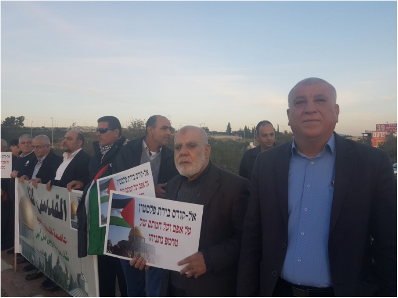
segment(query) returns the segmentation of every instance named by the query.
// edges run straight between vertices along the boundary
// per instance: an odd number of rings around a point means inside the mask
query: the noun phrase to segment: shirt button
[[[306,208],[304,208],[304,211],[308,211],[308,209]]]
[[[301,262],[301,259],[296,260],[299,262]]]
[[[277,276],[278,274],[278,272],[276,270],[272,272],[273,277],[274,276]]]
[[[304,232],[301,232],[301,235],[304,235]]]
[[[282,248],[286,248],[287,247],[286,243],[283,243],[282,246]]]
[[[311,162],[311,164],[314,164],[314,162]]]
[[[307,188],[310,188],[310,184],[307,184]]]

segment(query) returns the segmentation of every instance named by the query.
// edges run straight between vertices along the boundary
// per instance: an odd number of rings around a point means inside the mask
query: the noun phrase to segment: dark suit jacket
[[[335,175],[335,187],[331,212],[328,248],[331,278],[334,290],[336,296],[350,296],[389,295],[396,296],[396,212],[397,208],[396,185],[390,159],[387,153],[366,145],[344,139],[335,134],[336,146]],[[238,296],[271,296],[283,265],[288,243],[288,176],[291,153],[291,142],[259,154],[252,174],[250,199],[244,227],[238,279]],[[373,244],[370,237],[374,237]]]
[[[143,137],[130,141],[121,149],[114,163],[114,174],[140,165],[142,150],[142,142],[144,138]],[[174,154],[172,150],[163,145],[161,153],[161,161],[158,178],[158,183],[161,184],[166,183],[172,178],[179,174],[176,169],[174,161]]]
[[[247,150],[244,154],[242,158],[239,170],[239,175],[242,177],[247,178],[250,182],[251,176],[251,175],[257,156],[260,152],[260,146],[257,146],[257,147]]]
[[[211,164],[204,183],[204,191],[200,194],[199,201],[204,205],[200,237],[199,246],[198,250],[207,249],[213,264],[214,271],[208,272],[196,279],[193,277],[187,280],[187,287],[186,292],[187,296],[236,296],[237,269],[240,250],[242,227],[247,205],[249,194],[249,184],[248,180],[221,169]],[[179,175],[169,181],[166,188],[166,199],[176,200],[182,181],[181,176]],[[164,270],[162,278],[162,287],[161,296],[166,296],[168,283],[168,270]]]
[[[47,156],[44,160],[36,176],[36,178],[41,178],[41,184],[45,184],[54,177],[57,170],[60,164],[62,163],[63,159],[62,157],[57,155],[51,150]],[[32,178],[34,170],[34,168],[38,162],[37,157],[31,170],[27,175],[30,179]]]
[[[52,185],[62,187],[66,187],[69,182],[75,180],[83,182],[84,186],[88,183],[89,173],[88,167],[91,157],[85,152],[83,150],[79,151],[66,168],[60,180],[55,180],[56,172],[52,179]]]

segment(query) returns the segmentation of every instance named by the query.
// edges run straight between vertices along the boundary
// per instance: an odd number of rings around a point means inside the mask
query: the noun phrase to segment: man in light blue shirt
[[[396,296],[396,257],[397,237],[396,233],[397,213],[396,181],[391,166],[391,161],[387,153],[370,146],[344,139],[334,132],[339,117],[339,107],[336,103],[336,90],[330,83],[318,78],[308,78],[297,83],[289,93],[287,116],[295,138],[293,142],[281,145],[259,154],[252,173],[250,198],[243,231],[237,290],[238,296]]]

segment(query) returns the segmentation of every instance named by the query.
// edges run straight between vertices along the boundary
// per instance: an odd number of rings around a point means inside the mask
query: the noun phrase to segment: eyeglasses
[[[98,133],[103,134],[110,130],[114,130],[117,128],[97,128],[96,132],[100,132]]]
[[[32,149],[34,150],[38,149],[37,150],[43,149],[41,148],[45,147],[49,145],[45,145],[41,146],[32,146]]]

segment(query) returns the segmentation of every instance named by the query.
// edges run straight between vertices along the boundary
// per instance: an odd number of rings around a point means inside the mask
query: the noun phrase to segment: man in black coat
[[[84,136],[81,132],[75,131],[68,131],[65,135],[62,144],[64,152],[63,157],[63,161],[57,170],[54,176],[47,184],[47,188],[52,186],[67,187],[68,183],[74,180],[81,181],[85,185],[87,184],[89,177],[89,173],[88,166],[90,162],[91,158],[83,149],[84,140]]]
[[[97,120],[98,124],[97,131],[98,142],[94,142],[93,146],[95,153],[91,159],[89,165],[89,178],[86,185],[81,181],[75,180],[69,183],[68,189],[83,189],[82,199],[79,203],[77,211],[78,223],[78,257],[81,258],[90,255],[98,255],[98,263],[99,293],[101,297],[114,297],[116,289],[115,284],[117,275],[120,291],[122,296],[127,296],[126,285],[119,259],[104,255],[104,243],[106,228],[99,226],[99,213],[97,180],[110,175],[114,173],[113,168],[113,164],[116,157],[126,140],[122,133],[120,121],[115,116],[104,116]]]
[[[155,115],[149,118],[146,124],[146,136],[128,142],[120,151],[114,164],[114,168],[115,172],[120,172],[150,161],[152,174],[154,179],[155,191],[156,197],[161,198],[165,198],[166,193],[164,189],[169,180],[178,174],[174,163],[173,152],[167,147],[171,134],[171,126],[170,122],[165,116]],[[130,297],[135,296],[160,296],[160,291],[161,269],[154,268],[147,273],[148,277],[147,279],[148,283],[147,292],[145,290],[145,272],[140,271],[130,266],[128,261],[124,260],[120,260],[126,278],[128,294]]]
[[[287,111],[289,122],[295,137],[294,141],[269,150],[258,155],[253,171],[251,183],[251,193],[243,231],[238,280],[238,296],[396,296],[396,248],[397,244],[396,223],[397,200],[395,179],[388,154],[370,146],[344,139],[333,132],[338,121],[339,107],[336,103],[336,90],[330,83],[318,78],[309,78],[299,82],[290,92],[288,98],[289,107]]]
[[[244,154],[242,158],[239,170],[239,176],[246,178],[250,181],[252,172],[257,155],[261,152],[263,152],[275,146],[275,130],[271,122],[267,121],[268,120],[263,120],[258,123],[256,127],[256,140],[259,144],[257,147],[247,150]]]
[[[62,158],[54,153],[50,148],[50,142],[49,138],[45,135],[39,135],[34,138],[32,144],[36,158],[33,168],[29,172],[19,178],[21,183],[25,180],[30,180],[33,186],[36,187],[38,183],[47,184],[52,178],[55,174],[59,166],[62,162]]]
[[[204,205],[198,252],[180,261],[177,265],[185,265],[181,272],[163,270],[161,296],[236,296],[237,272],[241,241],[242,228],[249,195],[249,184],[248,180],[219,168],[209,161],[211,148],[207,141],[207,135],[203,129],[192,126],[187,126],[180,129],[175,136],[175,164],[180,174],[168,182],[166,189],[166,199]],[[131,260],[129,264],[143,270],[146,262],[141,258]]]

